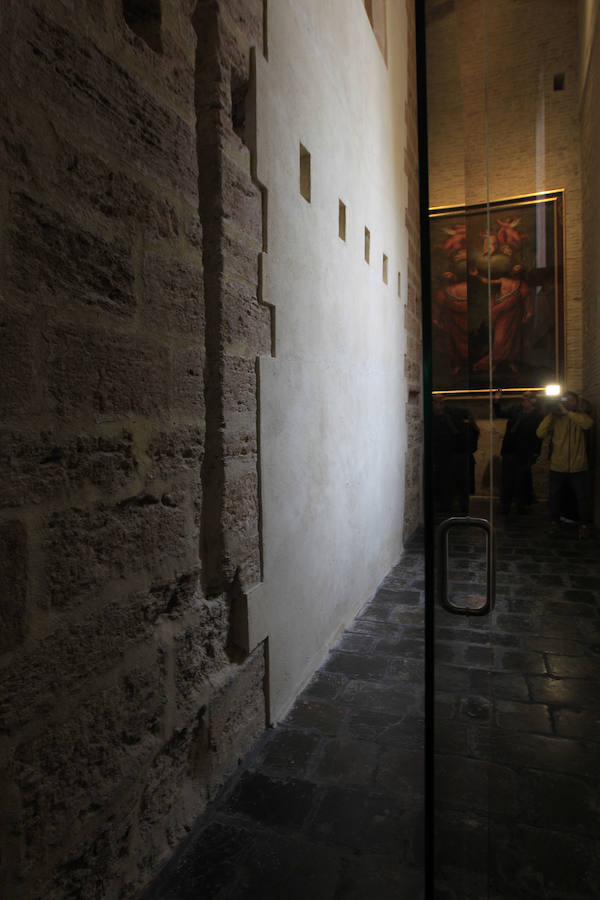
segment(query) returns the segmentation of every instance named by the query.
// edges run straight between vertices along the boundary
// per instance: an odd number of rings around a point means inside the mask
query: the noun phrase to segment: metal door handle
[[[494,608],[495,600],[496,567],[495,556],[495,545],[493,528],[488,520],[466,516],[467,517],[451,517],[441,523],[438,528],[438,535],[440,555],[440,598],[442,606],[449,611],[456,614],[481,616],[487,614]],[[448,536],[451,529],[458,526],[480,528],[486,534],[486,595],[484,604],[474,608],[457,606],[451,602],[448,596]]]

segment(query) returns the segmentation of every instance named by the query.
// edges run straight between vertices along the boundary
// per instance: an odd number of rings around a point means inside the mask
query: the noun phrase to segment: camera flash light
[[[545,387],[545,392],[546,396],[559,396],[561,393],[561,389],[560,385],[554,384],[550,384]]]

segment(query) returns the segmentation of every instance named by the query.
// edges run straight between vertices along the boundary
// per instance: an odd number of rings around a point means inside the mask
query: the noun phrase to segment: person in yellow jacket
[[[551,523],[550,533],[558,533],[560,522],[561,494],[565,485],[570,485],[576,500],[579,520],[579,537],[587,537],[589,533],[590,513],[589,509],[588,462],[585,432],[592,428],[593,420],[587,413],[580,411],[579,397],[575,392],[569,391],[560,400],[554,410],[543,418],[537,429],[536,434],[540,439],[550,434],[551,444],[549,494],[549,503]]]

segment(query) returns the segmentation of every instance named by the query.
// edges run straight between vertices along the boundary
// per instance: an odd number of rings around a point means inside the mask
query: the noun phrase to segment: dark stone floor
[[[600,569],[597,540],[577,541],[574,527],[565,525],[559,538],[547,537],[541,504],[538,513],[498,520],[497,606],[486,618],[454,616],[436,606],[436,897],[440,900],[580,900],[600,897],[600,610]],[[144,900],[283,900],[420,900],[424,895],[423,807],[424,801],[423,765],[424,583],[422,546],[415,541],[404,554],[296,702],[285,721],[267,733],[147,893]],[[454,566],[467,589],[477,577],[477,560],[469,544],[457,549]]]
[[[194,830],[187,843],[148,892],[144,900],[228,900],[244,898],[267,900],[393,900],[423,897],[423,744],[424,736],[423,677],[423,555],[420,542],[405,552],[401,563],[385,579],[372,602],[362,610],[279,727],[271,730]]]
[[[497,604],[490,617],[463,617],[436,610],[436,881],[439,900],[539,900],[580,900],[600,897],[600,561],[597,539],[577,540],[577,526],[564,523],[559,537],[548,537],[543,503],[535,513],[497,517]],[[455,561],[467,583],[477,570],[468,546]]]

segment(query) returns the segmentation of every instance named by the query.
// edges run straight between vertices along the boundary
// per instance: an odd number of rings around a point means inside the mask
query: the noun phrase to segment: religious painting
[[[493,388],[522,389],[541,388],[552,382],[559,382],[564,373],[564,284],[563,209],[562,190],[459,208],[430,209],[432,312],[433,387],[435,391],[475,391]]]

